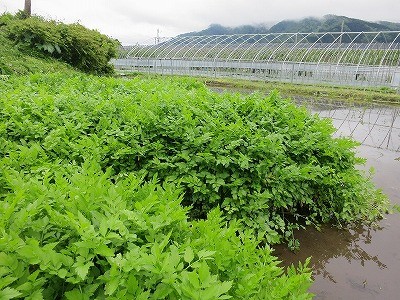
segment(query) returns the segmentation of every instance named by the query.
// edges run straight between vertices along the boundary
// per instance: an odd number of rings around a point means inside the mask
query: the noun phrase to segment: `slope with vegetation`
[[[109,62],[111,58],[115,57],[117,53],[118,42],[94,30],[90,30],[79,24],[72,24],[68,25],[58,22],[45,20],[40,17],[21,18],[13,15],[5,14],[0,17],[0,39],[6,43],[5,51],[11,56],[3,60],[1,71],[3,73],[13,73],[13,57],[17,58],[23,53],[29,56],[38,58],[55,59],[66,63],[79,70],[90,73],[97,74],[109,74],[113,72],[113,68]],[[16,65],[14,72],[19,73],[23,72],[24,67]],[[34,66],[35,62],[30,58]],[[35,61],[39,64],[42,62]]]
[[[27,55],[20,50],[13,42],[6,38],[0,26],[0,75],[9,75],[14,74],[19,75],[23,75],[31,73],[53,72],[60,71],[67,71],[72,70],[72,67],[66,64],[50,58],[44,59],[32,56]]]

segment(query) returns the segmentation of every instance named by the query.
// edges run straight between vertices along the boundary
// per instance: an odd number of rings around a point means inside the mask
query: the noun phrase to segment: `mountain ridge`
[[[313,32],[356,32],[379,31],[400,31],[400,23],[385,21],[378,21],[374,22],[343,16],[339,16],[330,14],[322,17],[323,18],[312,17],[308,17],[298,20],[283,20],[270,27],[266,24],[250,25],[243,25],[235,27],[229,27],[218,24],[212,24],[206,29],[199,31],[190,32],[179,35],[179,37],[190,36],[225,35],[223,34],[257,34],[278,33],[282,33],[286,32],[291,33],[300,32],[304,33]]]

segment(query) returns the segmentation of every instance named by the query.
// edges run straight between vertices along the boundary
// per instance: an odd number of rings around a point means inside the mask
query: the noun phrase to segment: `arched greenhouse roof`
[[[216,77],[234,77],[243,79],[277,81],[312,84],[317,83],[340,85],[363,86],[383,86],[390,87],[400,90],[400,31],[380,32],[345,32],[246,34],[199,36],[181,36],[163,40],[156,38],[153,44],[135,45],[122,49],[120,58],[113,61],[116,68],[124,72],[144,72],[162,74]]]
[[[319,63],[382,66],[399,66],[400,32],[338,32],[316,33],[282,33],[260,34],[217,35],[207,36],[180,36],[152,45],[140,45],[132,46],[129,52],[125,54],[124,58],[180,59],[189,60],[216,60],[257,62],[255,61]]]

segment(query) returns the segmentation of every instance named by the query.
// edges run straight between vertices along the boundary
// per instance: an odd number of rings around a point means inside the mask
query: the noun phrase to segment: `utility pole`
[[[344,21],[343,19],[341,26],[341,28],[340,41],[339,42],[341,46],[342,43],[342,39],[344,27]]]
[[[156,44],[159,44],[160,42],[160,29],[157,29],[157,30]]]
[[[154,41],[155,45],[159,44],[161,39],[160,36],[160,29],[157,29],[157,34],[155,38],[154,36]]]
[[[24,12],[28,18],[29,17],[31,16],[31,0],[25,0]]]

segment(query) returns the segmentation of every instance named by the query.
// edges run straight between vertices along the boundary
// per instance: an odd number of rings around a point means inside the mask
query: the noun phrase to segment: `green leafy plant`
[[[292,236],[293,229],[306,224],[318,224],[322,222],[333,222],[339,225],[355,222],[369,222],[381,217],[387,208],[387,199],[355,165],[363,162],[354,153],[355,142],[348,139],[331,137],[334,129],[330,122],[312,115],[275,93],[267,97],[260,95],[217,94],[209,91],[201,84],[193,80],[146,80],[139,78],[129,81],[119,79],[60,74],[45,76],[34,75],[0,82],[0,88],[5,92],[1,102],[0,119],[3,125],[0,129],[2,164],[16,170],[35,174],[59,161],[80,165],[87,160],[97,161],[104,170],[111,168],[116,175],[134,172],[149,181],[155,176],[162,182],[179,183],[184,192],[183,205],[190,207],[190,217],[196,219],[205,218],[214,208],[219,207],[228,221],[240,220],[242,225],[261,234],[268,243],[276,243],[287,239],[295,249],[297,245]]]
[[[47,75],[9,76],[0,85],[0,298],[55,299],[230,299],[309,299],[310,271],[307,262],[283,271],[268,245],[284,240],[294,249],[299,246],[293,235],[293,230],[307,224],[317,226],[322,222],[333,222],[338,225],[357,222],[370,222],[382,216],[388,208],[387,199],[356,166],[364,161],[354,156],[355,141],[332,137],[333,127],[330,122],[309,114],[275,92],[267,97],[261,95],[215,94],[196,81],[188,79],[147,79],[140,77],[131,80],[97,77],[71,72]]]
[[[243,231],[239,223],[231,222],[228,226],[218,210],[211,211],[206,220],[191,222],[187,221],[186,209],[181,206],[181,191],[172,184],[157,185],[156,179],[146,183],[132,174],[126,174],[117,178],[111,176],[111,169],[103,173],[96,162],[85,161],[81,167],[70,165],[60,165],[42,175],[31,176],[8,168],[3,173],[3,185],[7,193],[0,198],[0,212],[2,216],[0,224],[0,296],[4,299],[53,299],[57,298],[74,299],[237,299],[308,299],[312,296],[306,292],[310,284],[310,270],[307,265],[291,268],[285,274],[268,247],[260,248],[259,241],[251,231]]]

